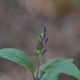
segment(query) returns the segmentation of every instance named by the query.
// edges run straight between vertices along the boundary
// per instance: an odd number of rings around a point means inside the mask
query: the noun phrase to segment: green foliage
[[[77,67],[73,62],[73,59],[53,59],[49,60],[45,63],[43,65],[41,64],[42,62],[42,58],[46,51],[45,47],[48,40],[46,33],[46,27],[44,27],[44,30],[42,34],[40,34],[37,44],[37,49],[34,53],[35,57],[36,56],[38,64],[36,71],[34,73],[34,69],[32,61],[28,55],[27,55],[22,51],[17,49],[11,48],[6,48],[0,49],[0,57],[3,58],[13,61],[17,63],[22,66],[27,68],[30,69],[31,72],[33,77],[33,80],[57,80],[60,73],[61,75],[61,73],[66,74],[72,76],[79,80],[80,80],[80,71]]]
[[[80,80],[80,72],[76,65],[75,65],[70,61],[72,60],[60,59],[53,59],[46,62],[46,63],[41,66],[40,70],[46,71],[44,72],[46,73],[42,76],[41,80],[57,80],[59,74],[63,73],[71,76],[75,77],[75,78]]]
[[[39,39],[38,40],[37,46],[40,51],[42,50],[41,43]]]
[[[26,67],[30,69],[32,72],[33,70],[33,64],[29,56],[27,55],[22,51],[17,49],[11,48],[3,48],[5,49],[0,49],[0,57],[13,61],[24,67]]]

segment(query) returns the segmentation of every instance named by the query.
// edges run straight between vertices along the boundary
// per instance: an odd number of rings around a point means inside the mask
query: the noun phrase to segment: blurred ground
[[[39,33],[43,30],[43,26],[46,25],[47,27],[48,34],[49,40],[47,46],[47,52],[44,56],[44,61],[51,58],[70,58],[70,57],[75,59],[75,62],[78,66],[80,68],[80,30],[80,1],[78,0],[0,0],[0,48],[6,48],[4,47],[13,48],[17,48],[22,50],[31,56],[35,64],[36,64],[36,60],[34,56],[33,57],[33,52],[36,48],[36,43]],[[7,60],[3,59],[0,58],[0,80],[32,80],[32,78],[30,75],[30,74],[29,70],[27,70],[16,64]],[[65,75],[63,78],[61,76],[60,80],[77,80]]]

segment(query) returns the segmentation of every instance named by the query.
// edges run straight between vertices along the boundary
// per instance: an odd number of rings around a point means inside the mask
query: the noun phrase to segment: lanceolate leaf
[[[33,64],[29,56],[27,55],[22,51],[17,49],[11,48],[3,48],[5,49],[0,49],[0,57],[3,58],[13,61],[24,67],[29,68],[32,72],[33,70]]]
[[[71,60],[57,59],[55,60],[50,60],[43,65],[41,66],[41,70],[44,70],[45,72],[46,73],[42,76],[41,80],[57,80],[58,75],[62,73],[72,76],[79,80],[80,80],[80,72],[78,68],[77,69],[76,65],[74,65],[71,61]]]

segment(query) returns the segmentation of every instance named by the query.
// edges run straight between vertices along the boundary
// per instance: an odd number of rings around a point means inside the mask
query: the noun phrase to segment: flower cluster
[[[42,33],[40,34],[37,45],[37,50],[41,52],[43,54],[45,54],[46,50],[45,47],[48,40],[48,38],[46,32],[46,26],[44,26],[44,29]]]

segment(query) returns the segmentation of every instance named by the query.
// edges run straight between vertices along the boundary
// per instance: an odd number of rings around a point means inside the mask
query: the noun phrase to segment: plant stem
[[[41,62],[42,64],[42,54],[38,60],[38,67],[36,76],[36,80],[38,80],[39,73]]]
[[[33,74],[33,80],[37,80],[36,79]]]
[[[40,61],[38,59],[38,67],[37,71],[36,80],[38,80],[39,69],[40,65]]]
[[[37,80],[36,79],[34,75],[33,72],[31,72],[33,79],[33,80]]]

